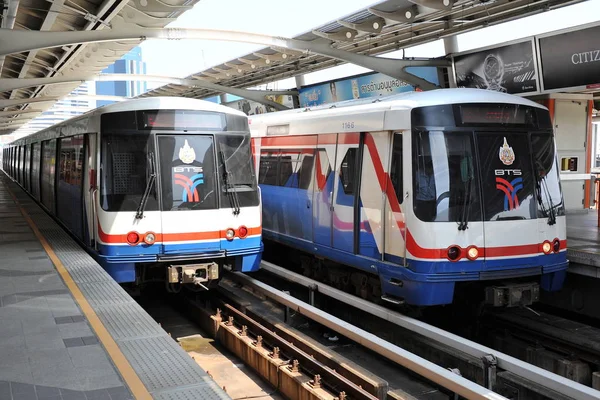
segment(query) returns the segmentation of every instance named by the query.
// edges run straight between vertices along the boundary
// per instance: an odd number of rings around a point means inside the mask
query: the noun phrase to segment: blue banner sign
[[[405,92],[414,91],[415,87],[401,80],[393,78],[380,73],[368,73],[347,78],[314,85],[307,86],[300,89],[299,93],[300,107],[308,107],[348,100],[383,96],[401,93]],[[439,86],[438,72],[436,67],[408,67],[406,71]]]

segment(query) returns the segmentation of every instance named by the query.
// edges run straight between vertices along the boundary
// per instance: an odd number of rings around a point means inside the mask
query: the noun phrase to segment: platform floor
[[[0,400],[81,400],[168,399],[230,399],[227,395],[155,321],[51,218],[15,183],[0,171]]]

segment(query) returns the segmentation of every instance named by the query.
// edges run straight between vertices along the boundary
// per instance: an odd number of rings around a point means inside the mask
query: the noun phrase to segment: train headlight
[[[146,244],[151,245],[155,243],[156,237],[154,233],[153,232],[149,232],[145,234],[144,241]]]
[[[459,247],[455,246],[452,246],[448,248],[447,252],[447,256],[450,261],[457,261],[461,256],[461,250]]]
[[[547,254],[551,253],[552,249],[552,246],[550,242],[549,241],[545,241],[542,245],[542,249],[545,254]]]
[[[238,230],[238,234],[240,238],[244,238],[246,237],[248,233],[248,229],[244,226],[241,226]]]
[[[227,240],[233,240],[235,235],[235,231],[233,229],[229,228],[226,232],[226,236]]]
[[[477,259],[479,255],[479,251],[477,247],[473,246],[472,246],[467,249],[467,257],[469,260],[473,260]]]
[[[560,240],[557,238],[555,238],[552,244],[554,253],[558,253],[560,250]]]
[[[129,232],[126,237],[127,242],[131,245],[137,245],[140,239],[139,234],[136,232],[132,232]]]

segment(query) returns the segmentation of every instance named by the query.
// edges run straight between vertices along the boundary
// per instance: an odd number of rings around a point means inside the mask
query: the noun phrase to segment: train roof
[[[131,99],[103,106],[90,111],[83,115],[89,115],[109,113],[135,110],[154,109],[185,109],[202,110],[226,113],[227,114],[233,114],[246,117],[246,114],[236,109],[211,102],[206,100],[178,97],[162,96],[164,97],[154,97]]]
[[[57,129],[57,128],[70,125],[86,119],[108,113],[141,110],[154,110],[158,109],[169,110],[201,110],[217,112],[245,117],[247,117],[245,113],[230,107],[225,106],[204,100],[188,98],[167,96],[161,97],[155,97],[131,99],[99,107],[89,111],[83,114],[58,123],[32,134],[16,140],[8,144],[20,144],[29,139],[33,139],[39,136],[43,136],[45,132]]]
[[[483,89],[458,88],[454,89],[441,89],[423,92],[411,92],[381,97],[350,100],[313,107],[309,107],[251,116],[249,118],[250,128],[253,136],[265,136],[269,128],[275,126],[289,125],[289,130],[284,134],[321,133],[366,130],[374,131],[378,130],[409,129],[408,119],[404,118],[406,127],[402,127],[400,115],[406,115],[412,108],[449,104],[472,103],[499,103],[516,104],[545,109],[542,105],[522,97]],[[355,126],[350,126],[346,129],[340,129],[341,124],[347,122],[353,122]]]

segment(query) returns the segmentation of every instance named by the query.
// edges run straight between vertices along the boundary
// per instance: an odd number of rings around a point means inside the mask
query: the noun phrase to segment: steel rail
[[[415,319],[362,299],[290,271],[263,260],[260,268],[280,277],[306,287],[315,287],[318,292],[364,311],[442,344],[480,359],[488,355],[496,356],[498,367],[565,396],[579,400],[600,399],[600,391],[591,388],[510,356]]]
[[[475,400],[498,400],[506,398],[467,379],[429,361],[413,354],[374,335],[301,301],[249,276],[239,272],[233,272],[228,276],[241,283],[255,288],[274,300],[343,335],[365,347],[405,367],[423,377],[465,398]]]

